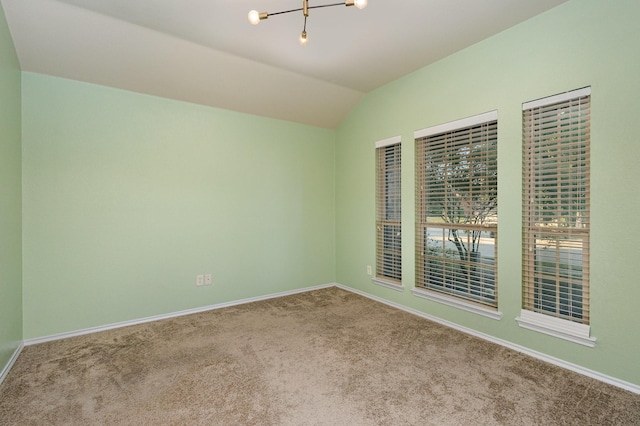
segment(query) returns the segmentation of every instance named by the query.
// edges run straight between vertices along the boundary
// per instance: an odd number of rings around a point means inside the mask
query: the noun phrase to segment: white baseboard
[[[504,340],[495,337],[422,312],[402,305],[341,284],[335,283],[335,286],[346,291],[352,292],[387,305],[421,317],[474,336],[511,349],[549,363],[575,372],[614,386],[627,390],[636,394],[640,394],[640,386],[635,384],[618,379],[584,367],[568,362],[511,342]]]
[[[131,320],[67,332],[25,340],[23,345],[28,346],[58,340],[124,327],[187,315],[218,309],[249,303],[271,299],[331,287],[335,285],[334,283],[320,285],[254,297],[227,302],[196,308]]]
[[[5,378],[24,346],[26,346],[88,334],[118,328],[202,312],[254,302],[327,288],[334,286],[418,316],[457,330],[503,346],[552,364],[632,392],[640,395],[640,386],[635,384],[618,379],[534,350],[457,324],[373,295],[338,283],[330,283],[321,285],[238,300],[186,310],[128,321],[120,322],[102,326],[94,327],[32,339],[27,339],[17,348],[9,362],[0,374],[0,383]]]
[[[5,366],[0,373],[0,385],[3,382],[20,354],[24,346],[24,342],[20,342],[19,346],[17,347],[8,362]]]

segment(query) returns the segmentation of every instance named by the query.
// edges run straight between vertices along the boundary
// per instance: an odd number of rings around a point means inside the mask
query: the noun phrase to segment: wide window
[[[578,342],[592,346],[593,339],[589,339],[589,237],[590,219],[589,206],[590,87],[523,104],[523,311],[518,321],[523,326],[539,323],[554,335],[554,328],[562,333],[585,338]]]
[[[496,266],[498,221],[497,154],[497,112],[490,112],[485,114],[415,132],[416,152],[416,287],[493,309],[497,308],[497,289]]]
[[[402,272],[401,233],[401,145],[399,137],[382,140],[376,143],[376,273],[374,281],[379,284],[389,284],[397,287],[401,286]]]

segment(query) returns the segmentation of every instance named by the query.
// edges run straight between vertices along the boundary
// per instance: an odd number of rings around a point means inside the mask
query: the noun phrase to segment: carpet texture
[[[574,373],[337,288],[331,288],[25,347],[0,389],[0,425],[500,425],[640,425],[640,396]]]

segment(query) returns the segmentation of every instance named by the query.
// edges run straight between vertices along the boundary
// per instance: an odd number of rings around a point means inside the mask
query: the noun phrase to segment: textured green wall
[[[338,129],[336,147],[336,277],[338,282],[441,318],[635,384],[640,386],[640,370],[637,359],[640,352],[640,318],[637,307],[640,296],[639,274],[636,269],[640,229],[637,220],[640,204],[637,187],[640,171],[636,164],[640,156],[640,96],[640,50],[637,43],[640,38],[640,3],[636,0],[574,0],[368,94]],[[598,339],[597,347],[592,349],[520,328],[513,319],[519,315],[521,295],[521,103],[588,85],[592,86],[592,228],[591,249],[592,319],[591,334]],[[505,316],[497,321],[413,297],[410,290],[414,287],[414,131],[491,110],[498,110],[499,120],[499,283],[499,309]],[[405,291],[401,293],[372,284],[366,273],[366,265],[374,265],[374,141],[401,134],[403,141],[403,271]]]
[[[0,4],[0,372],[4,368],[22,339],[22,297],[21,208],[21,76],[20,68],[5,18],[3,9]]]
[[[31,73],[23,73],[24,333],[27,339],[315,285],[334,282],[334,136],[333,131],[148,96]],[[213,273],[213,286],[196,287],[196,274]]]
[[[29,73],[22,74],[23,154],[24,338],[31,338],[335,281],[441,318],[639,385],[640,321],[635,306],[640,294],[634,263],[640,229],[634,220],[640,204],[636,186],[640,173],[635,164],[640,157],[639,130],[640,51],[637,47],[640,4],[634,0],[574,0],[368,94],[336,132],[251,116]],[[589,85],[592,89],[592,333],[599,341],[594,350],[519,328],[514,320],[520,308],[521,188],[521,102]],[[499,302],[503,320],[495,321],[413,297],[414,130],[496,109],[499,115]],[[0,24],[0,232],[0,368],[21,340],[20,188],[20,73],[3,15]],[[365,267],[374,263],[374,141],[397,135],[403,137],[403,267],[405,291],[401,294],[372,284]],[[213,273],[213,286],[195,287],[195,274]]]

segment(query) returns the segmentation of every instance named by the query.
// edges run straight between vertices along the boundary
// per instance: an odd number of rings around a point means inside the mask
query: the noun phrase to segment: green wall
[[[26,339],[333,282],[334,269],[334,131],[268,119],[31,73],[23,73],[23,155],[24,335]],[[196,287],[196,274],[213,274],[213,286]]]
[[[640,3],[635,0],[574,0],[368,94],[335,131],[283,122],[30,73],[21,73],[3,17],[0,21],[0,236],[0,367],[4,365],[23,337],[28,339],[335,281],[478,331],[639,385],[640,322],[635,305],[640,298],[637,274],[633,268],[640,230],[634,219],[640,205],[635,183],[638,179],[640,94],[640,51],[637,47]],[[520,311],[521,187],[521,103],[588,85],[592,87],[592,333],[599,341],[592,349],[519,328],[514,319]],[[491,110],[499,110],[499,307],[504,316],[499,322],[411,296],[414,283],[414,156],[413,131]],[[403,138],[403,268],[405,292],[400,293],[372,284],[365,267],[374,264],[374,141],[398,135]],[[196,274],[213,273],[213,286],[195,287]],[[20,125],[22,118],[22,213]]]
[[[21,213],[21,76],[20,68],[5,18],[4,12],[0,4],[0,372],[3,370],[22,340],[22,292]]]
[[[640,179],[638,136],[640,132],[640,50],[637,43],[640,38],[640,3],[636,0],[573,0],[368,94],[336,131],[336,276],[337,282],[478,331],[640,386],[640,370],[637,359],[640,352],[640,319],[637,306],[640,296],[638,273],[635,269],[640,231],[636,218],[640,208],[637,184]],[[589,348],[520,328],[514,319],[520,313],[521,287],[521,103],[590,85],[592,89],[592,140],[591,335],[598,339],[596,348]],[[414,131],[481,113],[497,109],[499,118],[499,220],[498,261],[499,309],[504,315],[500,322],[414,297],[410,291],[414,285]],[[403,136],[403,282],[405,289],[402,293],[374,285],[366,274],[366,265],[373,265],[375,257],[374,234],[374,141],[397,135]]]

